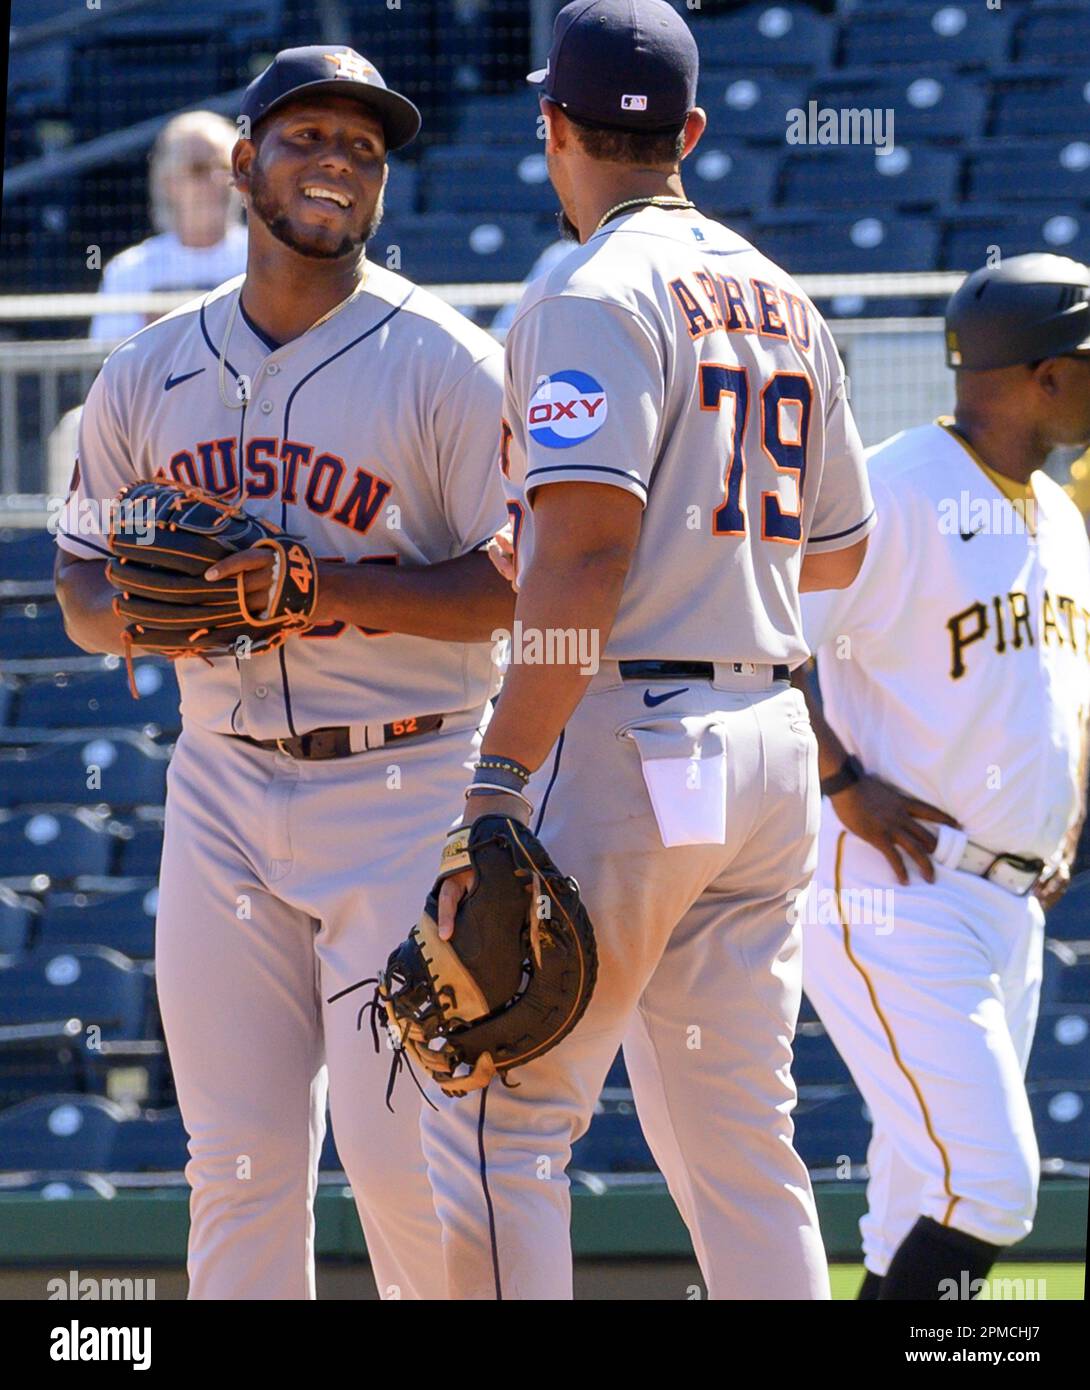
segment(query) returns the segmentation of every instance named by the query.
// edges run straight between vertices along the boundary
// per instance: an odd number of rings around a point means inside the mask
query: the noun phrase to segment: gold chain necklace
[[[620,202],[606,212],[600,220],[591,235],[595,234],[610,220],[624,210],[640,206],[654,206],[669,210],[680,210],[695,209],[695,203],[682,197],[659,195],[646,197],[634,198]]]

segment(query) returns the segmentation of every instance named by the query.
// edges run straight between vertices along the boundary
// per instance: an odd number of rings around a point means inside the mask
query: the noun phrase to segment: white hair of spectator
[[[186,154],[198,142],[205,144],[213,156],[223,155],[228,162],[238,134],[235,125],[215,112],[199,110],[184,113],[167,122],[157,137],[149,158],[150,175],[149,184],[151,219],[157,232],[178,232],[176,212],[169,187],[171,178],[185,162]],[[241,222],[242,204],[238,195],[232,188],[230,192],[224,230]]]

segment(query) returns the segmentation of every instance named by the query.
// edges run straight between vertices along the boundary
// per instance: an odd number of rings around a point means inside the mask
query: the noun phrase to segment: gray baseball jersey
[[[611,658],[664,658],[799,664],[807,656],[798,603],[798,575],[804,550],[833,551],[859,542],[874,523],[861,443],[847,402],[843,369],[827,325],[795,282],[735,232],[705,217],[648,207],[612,221],[527,290],[507,338],[502,456],[521,569],[532,555],[533,521],[526,494],[555,481],[611,484],[640,498],[647,510],[606,655]]]
[[[439,300],[383,267],[370,265],[362,291],[302,336],[281,346],[271,342],[237,308],[241,279],[228,282],[143,330],[111,353],[88,395],[81,422],[76,485],[59,527],[58,544],[83,558],[104,555],[104,504],[132,479],[167,478],[234,499],[308,541],[319,559],[421,566],[454,557],[485,543],[506,518],[496,445],[502,351],[489,336]],[[184,720],[210,730],[271,739],[352,720],[385,721],[482,706],[492,689],[494,670],[488,643],[462,644],[373,631],[336,622],[317,627],[268,655],[178,663]]]

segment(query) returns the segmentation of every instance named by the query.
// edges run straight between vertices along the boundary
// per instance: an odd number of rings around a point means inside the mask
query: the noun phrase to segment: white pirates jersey
[[[423,566],[456,557],[486,543],[507,517],[497,459],[496,426],[501,400],[502,351],[496,342],[449,306],[382,267],[369,265],[363,291],[298,338],[278,347],[235,310],[242,280],[230,281],[138,333],[110,355],[88,396],[81,423],[75,489],[62,516],[58,544],[84,558],[105,555],[101,505],[134,479],[165,478],[238,501],[250,512],[306,539],[319,560]],[[445,642],[332,622],[312,629],[269,654],[178,662],[183,719],[212,730],[268,739],[324,727],[466,710],[483,705],[496,684],[489,644]]]
[[[879,519],[860,574],[849,589],[803,595],[804,628],[816,655],[826,715],[843,744],[871,772],[953,814],[972,840],[990,849],[1050,859],[1079,809],[1081,733],[1090,703],[1090,545],[1080,513],[1060,487],[1039,470],[1032,477],[1032,496],[1024,508],[1005,498],[957,436],[936,423],[900,433],[870,452],[868,465]]]
[[[676,659],[798,664],[807,657],[797,596],[803,552],[842,549],[864,538],[874,521],[863,452],[846,397],[843,369],[827,326],[795,282],[736,233],[707,218],[647,207],[613,220],[527,289],[507,337],[502,455],[520,574],[533,555],[532,491],[555,482],[605,483],[636,496],[645,506],[640,536],[605,653],[610,659]],[[609,507],[607,489],[587,489],[587,506]]]

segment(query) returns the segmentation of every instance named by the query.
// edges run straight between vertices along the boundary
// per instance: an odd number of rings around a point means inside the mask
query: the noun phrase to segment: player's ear
[[[231,156],[232,174],[232,185],[241,192],[249,191],[249,174],[256,151],[256,146],[251,138],[239,138],[233,147]]]
[[[705,131],[707,124],[706,114],[702,108],[695,108],[689,112],[685,123],[683,148],[681,156],[682,160],[688,157],[696,146]]]

